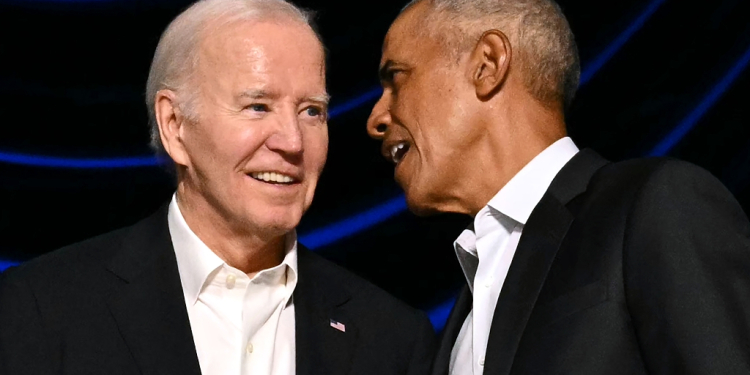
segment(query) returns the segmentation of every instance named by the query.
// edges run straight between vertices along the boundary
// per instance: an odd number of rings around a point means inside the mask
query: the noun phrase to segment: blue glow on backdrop
[[[654,0],[644,10],[618,37],[593,60],[588,63],[581,73],[580,80],[580,85],[584,85],[589,82],[610,59],[619,51],[636,32],[640,30],[666,0]]]
[[[166,163],[169,159],[157,157],[153,155],[133,157],[97,158],[72,158],[52,156],[37,155],[0,151],[0,162],[11,164],[35,167],[70,169],[115,169],[149,167],[156,167]],[[329,118],[332,119],[361,106],[375,99],[381,95],[382,89],[377,87],[346,101],[340,105],[332,107],[329,111]]]
[[[312,249],[316,249],[326,246],[370,228],[406,211],[405,198],[402,194],[368,210],[322,228],[300,235],[300,241]],[[654,147],[649,155],[666,155],[702,118],[740,75],[750,62],[750,50],[749,48],[727,73],[707,94],[695,109],[682,120],[672,132]],[[118,158],[106,159],[74,159],[0,152],[0,162],[40,167],[63,168],[127,168],[157,166],[160,161],[153,157]],[[647,22],[666,0],[655,0],[650,2],[642,12],[604,50],[585,66],[581,73],[580,84],[585,86]],[[329,114],[330,118],[334,118],[375,100],[382,92],[381,87],[376,87],[330,109]],[[454,297],[429,310],[428,314],[437,331],[442,329],[455,301]],[[0,271],[17,263],[0,260]],[[55,0],[59,2],[97,2],[97,0]]]
[[[399,213],[406,211],[406,203],[403,196],[399,196],[371,209],[323,228],[300,234],[299,241],[309,248],[315,250],[353,235],[365,229],[378,224]],[[19,263],[8,261],[0,261],[0,272]]]
[[[8,261],[4,261],[0,260],[0,272],[1,272],[12,266],[18,265],[20,263],[16,262]]]
[[[694,110],[666,137],[648,154],[651,156],[664,156],[692,129],[741,74],[750,62],[750,47],[743,55],[725,75],[708,93]],[[428,314],[436,330],[440,331],[444,325],[453,304],[455,304],[455,297],[428,311]]]
[[[404,195],[401,195],[366,211],[316,230],[300,235],[299,241],[311,249],[317,249],[336,242],[340,240],[358,233],[366,229],[376,225],[400,213],[405,212],[407,208]]]
[[[77,169],[110,169],[148,167],[160,166],[164,161],[153,156],[128,157],[116,158],[93,158],[83,159],[13,153],[0,151],[0,162],[37,167]],[[646,22],[666,0],[653,0],[645,9],[617,38],[592,61],[583,68],[580,79],[580,84],[585,85],[627,42]],[[329,118],[332,119],[359,107],[378,98],[383,91],[379,86],[371,89],[329,110]],[[56,0],[60,2],[83,2],[96,0]]]
[[[155,157],[157,156],[124,157],[101,159],[103,158],[71,158],[47,156],[5,152],[0,151],[0,162],[27,166],[53,168],[76,169],[118,169],[127,168],[150,167],[158,166],[166,162],[166,159]]]
[[[453,297],[428,311],[428,315],[431,322],[435,330],[439,332],[443,329],[455,303],[457,297]]]
[[[329,117],[333,118],[355,109],[365,104],[378,98],[382,93],[382,88],[379,86],[377,86],[337,106],[330,109],[329,112]]]
[[[675,145],[681,141],[684,137],[712,107],[746,68],[750,62],[750,47],[745,52],[729,71],[725,75],[708,93],[694,110],[669,134],[650,151],[649,156],[662,156],[667,154]]]

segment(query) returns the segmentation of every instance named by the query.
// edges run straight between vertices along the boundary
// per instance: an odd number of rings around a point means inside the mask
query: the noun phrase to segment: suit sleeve
[[[429,320],[422,311],[417,311],[415,320],[416,334],[411,357],[407,374],[410,375],[426,375],[430,374],[433,360],[436,348],[436,336],[433,328]]]
[[[0,374],[6,375],[37,374],[52,374],[57,372],[53,366],[54,357],[50,349],[54,344],[50,342],[50,333],[44,329],[36,300],[29,286],[22,281],[12,278],[16,270],[10,269],[0,274]]]
[[[704,170],[686,163],[667,161],[655,172],[637,195],[628,217],[625,232],[623,271],[627,301],[643,358],[649,374],[750,374],[750,227],[747,217],[729,191],[716,179]]]

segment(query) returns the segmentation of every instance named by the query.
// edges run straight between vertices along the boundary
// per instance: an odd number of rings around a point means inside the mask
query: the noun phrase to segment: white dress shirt
[[[275,267],[261,271],[251,278],[241,271],[228,265],[206,246],[188,226],[181,213],[174,196],[168,210],[168,225],[174,248],[189,318],[201,372],[207,375],[223,375],[246,374],[293,375],[295,371],[295,322],[292,295],[297,282],[297,240],[294,231],[286,238],[286,254],[282,263]]]
[[[454,243],[455,250],[473,296],[472,310],[468,315],[460,331],[451,353],[450,375],[462,375],[466,374],[479,375],[483,373],[485,356],[491,324],[497,302],[524,227],[532,211],[539,202],[554,178],[567,162],[577,153],[578,149],[568,136],[555,142],[538,155],[516,174],[478,213],[474,219],[473,226],[463,231]]]

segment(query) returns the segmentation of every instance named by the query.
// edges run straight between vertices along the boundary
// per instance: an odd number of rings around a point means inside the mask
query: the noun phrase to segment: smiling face
[[[316,185],[326,160],[328,142],[324,55],[319,41],[308,26],[294,21],[239,21],[213,29],[201,42],[197,67],[193,73],[190,87],[197,92],[194,111],[195,117],[179,128],[180,150],[171,149],[170,153],[178,166],[181,198],[187,204],[198,208],[198,214],[210,219],[220,219],[226,227],[263,236],[278,236],[294,228],[311,203]]]
[[[442,45],[419,31],[426,9],[424,1],[409,8],[392,25],[385,39],[380,67],[380,78],[384,89],[382,97],[375,105],[368,121],[368,132],[372,137],[383,141],[382,154],[395,163],[395,179],[405,191],[409,208],[417,214],[427,214],[438,211],[462,211],[453,207],[456,200],[461,198],[457,181],[464,176],[473,158],[474,147],[482,138],[484,133],[476,106],[476,96],[466,64],[467,56],[459,59],[447,56]]]

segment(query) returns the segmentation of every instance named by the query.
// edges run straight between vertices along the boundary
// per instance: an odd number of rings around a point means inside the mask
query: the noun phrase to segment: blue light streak
[[[355,109],[365,104],[378,98],[382,93],[382,89],[379,85],[337,106],[330,109],[329,112],[329,118],[337,117],[345,113]]]
[[[12,164],[37,167],[73,169],[113,169],[151,167],[156,167],[164,164],[166,160],[151,156],[104,158],[70,158],[51,156],[34,155],[0,151],[0,162]],[[580,81],[581,86],[585,85],[622,47],[646,22],[666,0],[653,0],[645,9],[613,42],[582,70]],[[377,86],[329,110],[329,118],[334,118],[344,114],[378,98],[382,92],[382,88]],[[70,2],[87,1],[85,0],[66,0]]]
[[[312,250],[315,250],[339,241],[380,223],[398,214],[406,211],[406,204],[404,195],[400,196],[354,216],[326,226],[322,228],[305,233],[299,234],[299,241]],[[0,260],[0,272],[12,266],[19,264],[19,262],[5,261]]]
[[[750,47],[745,52],[719,82],[710,90],[697,107],[680,122],[677,127],[649,152],[649,156],[664,156],[690,131],[727,90],[746,68],[750,62]],[[452,307],[455,302],[455,298],[452,298],[428,311],[428,314],[435,327],[436,331],[441,331],[443,327]]]
[[[316,249],[328,245],[372,227],[406,211],[405,196],[402,194],[364,212],[311,232],[300,235],[300,241],[312,249]],[[582,70],[580,81],[581,86],[587,84],[600,70],[627,42],[646,22],[666,0],[653,0],[644,10],[616,39]],[[117,168],[97,165],[112,165],[124,167],[135,158],[123,158],[98,160],[104,164],[96,164],[92,158],[80,164],[74,161],[82,159],[66,159],[62,163],[60,158],[50,157],[38,157],[60,164],[49,167],[75,168],[76,165],[85,165],[77,168]],[[333,118],[359,107],[377,98],[382,92],[382,88],[378,87],[370,90],[329,110],[329,118]],[[454,297],[427,312],[431,321],[438,332],[442,329],[455,301]],[[18,154],[0,153],[0,162],[38,166],[46,166],[34,164],[26,164],[22,161],[35,160],[18,158]],[[151,166],[158,165],[158,161],[154,160],[151,165],[135,165],[140,166]],[[144,159],[137,158],[139,163],[144,163]],[[0,263],[0,272],[3,268],[4,263]],[[28,159],[35,156],[23,155]]]
[[[47,156],[5,152],[0,151],[0,162],[27,166],[53,168],[74,169],[117,169],[126,168],[153,167],[165,164],[167,159],[152,156],[131,157],[109,158],[71,158]]]
[[[436,332],[442,331],[457,299],[457,297],[451,297],[451,298],[432,308],[427,312],[430,320]]]
[[[17,165],[47,168],[74,169],[117,169],[151,167],[158,167],[169,163],[169,159],[165,157],[158,157],[154,155],[131,157],[101,158],[72,158],[52,156],[36,155],[4,151],[0,151],[0,162]],[[382,92],[381,88],[377,87],[355,97],[337,106],[332,107],[329,111],[329,118],[332,119],[355,109],[380,96]]]
[[[692,130],[699,121],[713,106],[723,95],[746,68],[750,62],[750,48],[748,48],[729,71],[725,75],[708,93],[694,110],[687,115],[672,131],[649,152],[649,156],[664,156]]]
[[[4,261],[0,260],[0,273],[7,269],[7,268],[20,264],[19,262],[8,261]]]
[[[593,60],[588,63],[581,72],[580,81],[581,86],[587,84],[599,71],[629,40],[635,33],[641,29],[644,25],[666,0],[655,0],[650,3],[634,21],[621,33]]]
[[[317,249],[339,241],[345,238],[372,227],[406,211],[407,207],[404,195],[400,195],[366,211],[316,230],[300,235],[299,241],[311,249]]]

